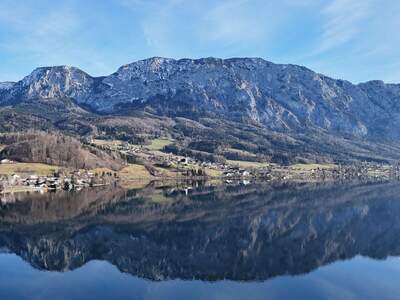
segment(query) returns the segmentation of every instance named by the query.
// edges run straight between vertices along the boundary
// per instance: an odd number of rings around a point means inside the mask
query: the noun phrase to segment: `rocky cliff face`
[[[65,66],[59,66],[55,67],[44,67],[36,69],[29,75],[24,78],[20,81],[11,85],[6,83],[7,91],[2,94],[2,102],[12,103],[27,99],[44,99],[65,98],[80,99],[80,97],[89,93],[93,79],[87,74],[77,68]]]
[[[286,153],[291,147],[293,152],[306,151],[308,145],[327,156],[327,149],[322,148],[338,138],[354,139],[363,145],[361,150],[356,146],[343,145],[341,153],[359,152],[363,157],[372,157],[366,152],[380,153],[370,149],[382,148],[381,144],[367,145],[365,141],[392,144],[386,151],[396,153],[391,146],[400,143],[400,85],[372,81],[356,85],[344,80],[336,80],[314,72],[302,66],[276,64],[257,58],[243,58],[223,59],[211,58],[178,60],[156,57],[121,66],[115,73],[108,76],[95,78],[76,68],[63,66],[37,69],[18,83],[0,83],[0,104],[13,106],[23,103],[24,108],[37,102],[58,103],[60,99],[67,99],[93,113],[123,116],[142,111],[155,117],[162,116],[177,120],[176,130],[184,134],[197,134],[192,130],[197,130],[199,136],[211,136],[200,128],[218,127],[221,136],[230,144],[241,143],[241,149],[250,150],[240,140],[259,146],[258,152],[271,156],[267,149],[277,150],[283,144]],[[181,128],[181,117],[197,122],[194,128]],[[271,141],[271,133],[278,134],[279,141]],[[229,138],[230,133],[242,131],[234,137]],[[90,120],[84,126],[90,128]],[[63,128],[73,126],[64,123]],[[337,141],[341,145],[349,142]],[[7,115],[6,119],[13,119]]]
[[[13,82],[0,82],[0,91],[4,90],[8,90],[12,88],[15,83]]]
[[[133,109],[145,106],[153,107],[157,114],[194,116],[198,117],[216,114],[225,118],[255,123],[278,131],[297,130],[304,130],[311,127],[358,136],[379,135],[383,133],[389,138],[400,138],[400,133],[393,128],[398,124],[400,117],[400,85],[392,85],[377,81],[355,85],[343,80],[335,80],[299,66],[274,64],[263,59],[251,58],[222,59],[208,58],[195,60],[187,59],[176,60],[156,57],[121,66],[116,73],[106,77],[94,78],[76,68],[63,66],[37,69],[21,81],[7,88],[7,93],[3,93],[1,101],[17,101],[22,98],[35,99],[71,98],[98,111],[109,112],[120,110],[129,106]]]

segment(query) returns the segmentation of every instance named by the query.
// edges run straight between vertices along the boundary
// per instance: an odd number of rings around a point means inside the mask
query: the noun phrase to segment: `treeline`
[[[35,162],[68,167],[78,169],[108,168],[114,170],[118,170],[124,166],[123,160],[116,154],[108,153],[94,147],[88,145],[84,145],[78,140],[72,137],[66,136],[60,133],[48,133],[35,131],[37,132],[17,133],[12,133],[0,136],[0,142],[5,146],[0,153],[1,158],[7,158],[15,161],[24,162]]]

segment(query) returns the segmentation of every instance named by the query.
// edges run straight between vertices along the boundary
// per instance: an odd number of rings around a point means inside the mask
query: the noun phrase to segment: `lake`
[[[220,185],[214,186],[202,183],[192,185],[180,183],[167,186],[152,184],[140,189],[129,189],[116,186],[88,189],[74,192],[38,193],[9,195],[2,199],[0,210],[0,299],[251,299],[397,299],[400,291],[400,182],[351,182],[347,183],[285,183]]]

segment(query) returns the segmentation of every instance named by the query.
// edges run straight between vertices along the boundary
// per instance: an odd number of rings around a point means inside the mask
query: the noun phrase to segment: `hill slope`
[[[114,157],[96,148],[81,144],[77,139],[59,134],[50,134],[42,132],[36,132],[32,133],[3,135],[0,138],[1,143],[7,145],[0,151],[0,157],[8,158],[14,160],[24,162],[39,162],[53,165],[69,167],[77,169],[91,169],[103,167],[115,170],[121,169],[124,165],[122,159],[118,157]]]
[[[223,155],[230,148],[251,152],[265,159],[279,162],[304,161],[399,160],[400,130],[400,85],[391,84],[375,81],[355,85],[347,81],[332,79],[301,66],[276,64],[257,58],[235,58],[226,60],[214,58],[176,60],[155,57],[123,66],[109,76],[95,78],[76,68],[66,66],[39,68],[17,83],[5,83],[0,86],[0,127],[4,130],[19,130],[18,125],[26,122],[26,126],[43,126],[82,135],[106,135],[112,137],[136,138],[141,135],[173,135],[181,148]],[[14,114],[19,120],[17,125],[11,125]],[[53,109],[55,113],[52,118],[47,112]],[[32,122],[35,117],[46,122],[36,122]],[[45,108],[41,110],[35,109],[38,105]],[[200,144],[208,145],[199,149]]]

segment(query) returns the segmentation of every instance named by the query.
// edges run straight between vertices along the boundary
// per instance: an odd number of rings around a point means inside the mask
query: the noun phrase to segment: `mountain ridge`
[[[157,56],[153,56],[147,58],[136,60],[126,64],[124,64],[119,67],[112,73],[98,76],[92,75],[88,72],[84,71],[83,68],[76,67],[72,65],[46,65],[35,68],[31,73],[25,76],[21,80],[13,81],[0,81],[0,85],[4,83],[10,83],[14,84],[22,80],[27,77],[35,71],[39,69],[64,68],[76,69],[78,71],[86,73],[89,77],[94,78],[102,78],[107,77],[116,73],[121,69],[130,65],[136,64],[142,62],[157,60],[163,60],[172,62],[197,61],[215,60],[216,61],[230,61],[243,60],[264,61],[264,62],[279,66],[293,66],[316,73],[316,74],[335,80],[344,81],[350,83],[354,85],[360,85],[370,83],[382,83],[386,85],[394,85],[398,86],[400,83],[392,82],[386,82],[380,79],[373,79],[356,83],[351,81],[344,78],[340,78],[332,76],[328,76],[321,72],[317,72],[310,68],[304,65],[297,64],[291,63],[276,63],[265,59],[261,57],[236,57],[222,58],[210,56],[211,57],[195,58],[179,58],[179,59],[167,57]]]
[[[341,138],[354,139],[362,143],[379,143],[400,145],[400,95],[400,84],[388,84],[378,80],[355,84],[345,80],[331,78],[313,71],[305,67],[291,64],[276,64],[260,58],[236,58],[222,59],[218,58],[180,59],[153,57],[121,66],[117,71],[107,76],[93,77],[80,69],[69,66],[44,67],[38,68],[20,81],[12,84],[0,84],[0,107],[14,106],[24,103],[24,107],[34,104],[35,100],[42,103],[47,101],[50,106],[53,100],[69,99],[78,106],[96,115],[111,116],[128,116],[142,112],[157,117],[163,117],[172,119],[185,118],[210,128],[217,126],[221,127],[221,134],[216,139],[221,143],[224,133],[229,136],[228,127],[232,126],[242,132],[235,139],[245,139],[255,144],[261,144],[260,152],[266,152],[265,147],[277,147],[269,141],[264,142],[260,139],[252,142],[251,133],[246,137],[243,131],[246,126],[252,127],[252,133],[263,136],[273,134],[299,139],[296,143],[299,148],[305,148],[303,135],[315,136],[315,140],[326,134],[332,140]],[[187,138],[187,128],[177,128],[172,129]],[[290,142],[284,141],[287,154],[290,156]],[[204,138],[204,133],[194,135],[196,139]],[[174,134],[169,129],[167,134]],[[227,138],[229,144],[234,143]],[[324,143],[316,140],[315,143]]]

